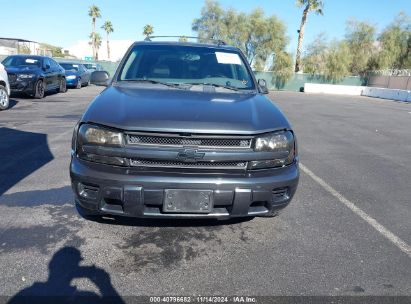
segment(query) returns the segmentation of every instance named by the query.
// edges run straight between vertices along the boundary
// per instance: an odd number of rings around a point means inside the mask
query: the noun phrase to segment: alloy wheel
[[[0,92],[0,108],[4,109],[8,107],[9,100],[8,97],[7,92],[3,89],[1,87]]]

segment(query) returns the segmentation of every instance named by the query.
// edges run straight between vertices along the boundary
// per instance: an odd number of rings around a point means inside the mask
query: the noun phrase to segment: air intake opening
[[[251,207],[265,207],[266,205],[266,201],[255,201],[257,202],[253,202],[250,206]]]
[[[77,184],[77,189],[79,196],[85,199],[94,200],[96,200],[98,197],[99,187],[91,185],[80,183]]]
[[[288,188],[276,188],[278,189],[273,189],[272,194],[272,199],[274,203],[281,203],[289,199],[289,192]]]
[[[122,206],[123,204],[123,202],[119,199],[105,198],[104,200],[106,204],[114,205],[118,205]]]

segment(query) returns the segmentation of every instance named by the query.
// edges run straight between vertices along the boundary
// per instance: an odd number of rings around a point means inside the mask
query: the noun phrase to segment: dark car
[[[2,63],[5,67],[7,72],[10,85],[11,93],[24,93],[39,99],[43,98],[46,92],[55,91],[63,93],[67,91],[66,85],[65,72],[63,68],[54,60],[48,57],[43,56],[25,55],[13,55],[5,58]]]
[[[78,209],[86,216],[106,214],[136,217],[171,218],[219,218],[265,216],[274,216],[290,202],[296,190],[299,177],[298,160],[295,134],[286,118],[273,102],[264,95],[269,92],[264,81],[257,82],[242,52],[236,48],[222,45],[175,42],[154,42],[146,41],[133,44],[121,62],[110,84],[89,106],[75,128],[73,136],[70,175]]]
[[[92,63],[84,63],[84,65],[89,71],[90,72],[99,71],[103,71],[104,69],[100,64]]]
[[[82,86],[88,86],[90,83],[90,77],[91,73],[88,70],[84,65],[80,63],[68,62],[62,62],[58,63],[65,69],[66,80],[68,88],[69,87],[74,87],[80,90]]]

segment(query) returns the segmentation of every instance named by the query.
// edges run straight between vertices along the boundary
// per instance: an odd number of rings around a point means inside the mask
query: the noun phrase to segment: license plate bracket
[[[170,213],[202,213],[206,214],[211,212],[213,203],[213,191],[211,190],[175,189],[166,189],[164,198],[163,207],[163,212]]]

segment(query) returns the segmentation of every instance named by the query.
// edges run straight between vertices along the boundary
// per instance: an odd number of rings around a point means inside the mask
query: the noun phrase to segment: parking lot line
[[[382,225],[376,220],[354,204],[337,191],[309,169],[304,165],[300,162],[300,169],[309,176],[328,192],[338,199],[342,203],[360,217],[364,220],[382,235],[390,241],[402,251],[408,255],[411,259],[411,246],[409,245],[400,238],[386,228]]]

